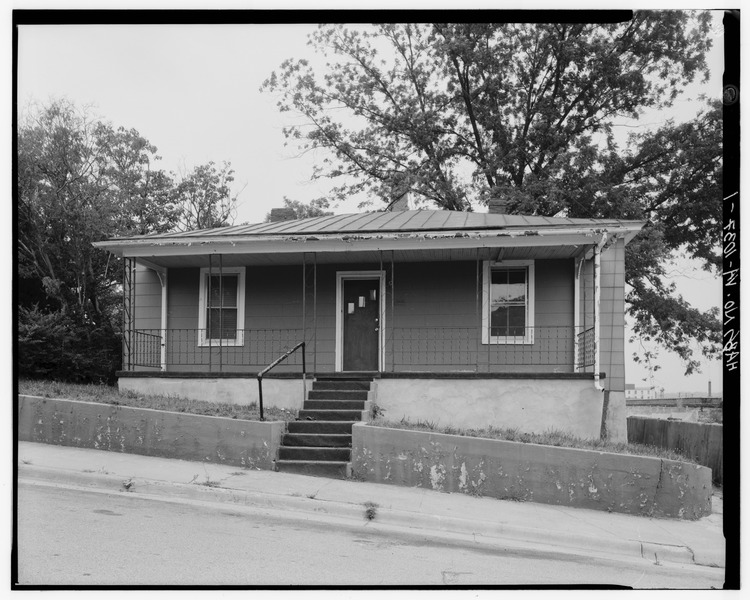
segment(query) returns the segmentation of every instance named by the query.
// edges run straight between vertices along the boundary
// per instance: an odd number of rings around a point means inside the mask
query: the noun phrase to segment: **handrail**
[[[263,376],[281,362],[287,358],[301,347],[302,351],[303,385],[305,384],[306,376],[305,351],[306,342],[302,341],[271,363],[268,366],[258,373],[257,377],[259,386],[259,404],[260,420],[264,421],[263,404],[262,381]]]

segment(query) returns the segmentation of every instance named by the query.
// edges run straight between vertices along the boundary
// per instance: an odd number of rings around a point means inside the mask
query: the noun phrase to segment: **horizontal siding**
[[[389,283],[385,300],[386,332],[386,370],[393,368],[393,353],[400,354],[396,368],[402,370],[546,370],[571,371],[573,362],[573,339],[569,332],[566,337],[539,338],[561,326],[573,327],[573,260],[562,260],[536,261],[535,316],[537,339],[535,345],[481,345],[480,317],[477,311],[477,266],[475,261],[438,263],[400,263],[383,265]],[[302,266],[246,268],[245,329],[289,330],[290,339],[269,343],[266,353],[254,352],[248,339],[241,349],[225,348],[222,353],[222,369],[250,369],[265,366],[263,361],[282,348],[283,343],[301,340],[304,322],[311,366],[320,371],[333,371],[335,362],[335,307],[337,271],[379,270],[381,264],[352,264],[340,269],[333,265],[320,265],[317,270],[317,286],[312,283],[313,268],[308,266],[307,288],[303,289]],[[170,329],[194,330],[198,328],[199,268],[169,270],[168,315]],[[217,364],[219,351],[200,347],[184,333],[182,340],[175,337],[167,352],[172,370],[206,369],[183,363],[191,361]],[[394,328],[407,329],[413,337],[406,348],[403,333],[394,332]],[[487,365],[501,360],[511,364],[501,367]],[[299,369],[294,363],[284,366],[285,370]],[[390,281],[394,283],[394,297],[390,297]],[[554,354],[560,363],[549,358]]]

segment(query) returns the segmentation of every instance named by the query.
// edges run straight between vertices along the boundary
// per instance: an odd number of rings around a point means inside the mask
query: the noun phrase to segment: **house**
[[[656,399],[659,395],[657,391],[654,387],[636,387],[635,384],[625,384],[625,396],[626,400],[635,399]]]
[[[120,388],[243,404],[258,401],[257,374],[300,342],[306,343],[263,377],[263,403],[298,410],[319,390],[358,389],[390,419],[422,420],[459,427],[517,427],[525,431],[565,430],[582,437],[599,437],[604,430],[611,439],[626,439],[624,351],[624,248],[643,226],[643,222],[426,210],[397,210],[293,220],[282,209],[272,214],[273,222],[206,230],[111,239],[96,245],[125,259],[125,346]]]

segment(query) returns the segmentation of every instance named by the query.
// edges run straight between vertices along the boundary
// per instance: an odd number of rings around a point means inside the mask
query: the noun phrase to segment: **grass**
[[[116,387],[92,384],[73,384],[42,380],[20,380],[18,384],[19,394],[93,402],[141,408],[145,408],[210,416],[226,417],[244,420],[257,421],[260,417],[257,403],[241,405],[194,400],[173,396],[141,394],[129,391],[120,392]],[[273,407],[264,407],[265,420],[282,421],[294,420],[297,416],[294,412]]]
[[[471,437],[483,438],[560,447],[583,449],[623,454],[654,457],[664,459],[681,461],[695,464],[695,461],[674,451],[649,445],[622,443],[590,438],[580,438],[559,430],[549,430],[542,433],[525,433],[516,428],[496,428],[491,426],[481,429],[467,429],[450,426],[438,426],[435,422],[427,421],[410,422],[407,418],[403,418],[399,421],[390,421],[382,419],[371,421],[368,425],[379,427],[432,432]]]

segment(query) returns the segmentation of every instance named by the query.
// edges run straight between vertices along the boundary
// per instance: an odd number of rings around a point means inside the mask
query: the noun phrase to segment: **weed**
[[[28,460],[23,460],[21,461],[23,464],[30,465],[32,464],[32,461]]]
[[[127,491],[132,491],[132,489],[135,483],[132,477],[122,483],[123,488]]]
[[[373,403],[371,407],[370,414],[372,420],[382,418],[386,410],[381,407],[377,404]]]
[[[365,518],[368,520],[374,520],[377,514],[377,509],[379,505],[375,503],[369,501],[364,503],[365,509]]]
[[[514,442],[573,448],[586,449],[612,453],[655,457],[691,463],[696,461],[673,450],[640,444],[617,442],[613,442],[596,438],[580,438],[560,430],[548,430],[541,433],[531,433],[521,431],[517,428],[499,428],[490,426],[484,429],[460,428],[451,425],[439,427],[436,422],[425,420],[419,420],[413,423],[405,416],[398,421],[379,420],[368,424],[372,426],[411,430],[432,431],[462,436],[495,439]]]
[[[259,420],[259,412],[257,404],[240,405],[202,401],[167,395],[148,395],[128,390],[120,391],[115,387],[93,384],[71,384],[39,380],[18,380],[19,394],[47,397],[63,398],[116,405],[186,413],[234,418],[244,420]],[[296,419],[296,414],[288,410],[278,409],[274,407],[269,407],[264,410],[266,420],[288,421]]]
[[[312,492],[314,493],[307,494],[307,496],[306,497],[310,499],[315,499],[317,495],[318,492]]]

